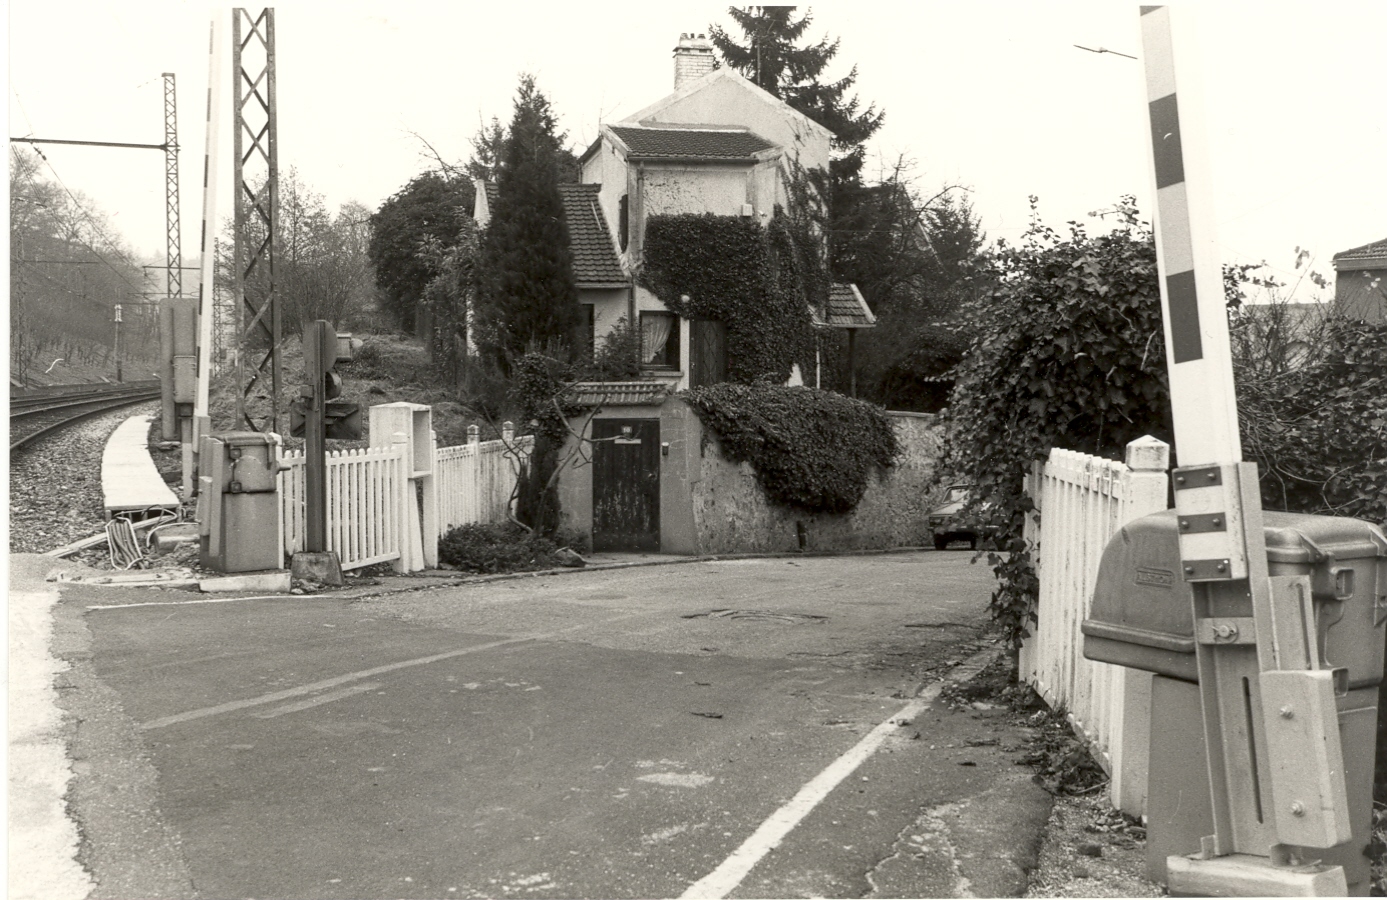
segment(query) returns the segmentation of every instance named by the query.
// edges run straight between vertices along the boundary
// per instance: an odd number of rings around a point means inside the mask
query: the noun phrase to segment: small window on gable
[[[629,195],[624,195],[620,198],[619,207],[618,225],[620,249],[624,252],[627,248],[629,239]]]
[[[680,339],[679,318],[672,313],[647,311],[640,313],[642,364],[646,367],[655,368],[678,369],[680,364],[679,355]]]

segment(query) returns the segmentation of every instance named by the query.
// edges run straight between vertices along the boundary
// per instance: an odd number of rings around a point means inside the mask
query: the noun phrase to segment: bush
[[[467,572],[490,574],[547,569],[559,566],[555,553],[557,548],[553,541],[536,534],[512,522],[495,524],[466,524],[449,530],[439,541],[439,560]]]
[[[948,436],[938,471],[974,485],[970,511],[995,531],[997,549],[988,558],[999,581],[990,608],[1012,648],[1018,648],[1034,617],[1039,581],[1024,533],[1024,520],[1036,507],[1025,491],[1024,474],[1054,446],[1119,460],[1128,442],[1147,433],[1169,440],[1169,401],[1155,245],[1149,226],[1139,221],[1131,198],[1119,203],[1120,225],[1107,233],[1091,237],[1080,223],[1071,222],[1069,235],[1062,235],[1034,220],[1019,246],[999,245],[991,289],[972,313],[978,332],[941,420]]]
[[[872,404],[822,390],[766,384],[744,385],[725,383],[691,390],[684,395],[705,425],[718,434],[729,459],[751,463],[760,484],[772,501],[812,513],[846,513],[854,509],[864,494],[871,472],[893,464],[899,450],[892,424],[884,411]]]

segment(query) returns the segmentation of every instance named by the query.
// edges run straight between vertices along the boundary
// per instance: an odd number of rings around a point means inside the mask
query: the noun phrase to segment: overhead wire
[[[34,151],[43,159],[76,208],[85,216],[94,229],[131,268],[140,270],[141,266],[130,259],[105,233],[86,209],[62,180],[51,163],[38,147],[33,147]],[[132,282],[96,248],[82,237],[74,224],[64,222],[70,233],[66,239],[74,240],[86,248],[138,293],[142,289]],[[20,173],[36,190],[40,187],[32,172],[21,168]]]
[[[63,180],[51,162],[38,146],[33,146],[33,150],[45,163],[74,206],[87,220],[95,231],[123,261],[134,269],[141,269],[141,265],[133,261],[105,232],[89,210],[85,207]],[[101,259],[106,259],[97,249],[82,239],[74,224],[69,226],[73,236]],[[108,266],[128,283],[135,287],[114,265],[107,261]],[[22,172],[31,185],[38,188],[31,172]]]

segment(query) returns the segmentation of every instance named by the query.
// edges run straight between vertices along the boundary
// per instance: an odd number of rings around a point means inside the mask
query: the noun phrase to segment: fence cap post
[[[514,424],[510,421],[504,421],[502,427],[502,439],[508,443],[513,440],[514,432]]]
[[[1169,469],[1170,445],[1150,435],[1146,435],[1129,443],[1126,448],[1126,464],[1128,468],[1137,471],[1165,471]]]

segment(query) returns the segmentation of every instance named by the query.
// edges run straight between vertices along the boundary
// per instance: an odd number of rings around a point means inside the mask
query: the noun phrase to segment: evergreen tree
[[[728,13],[743,33],[745,43],[740,43],[719,26],[710,26],[711,38],[723,61],[759,86],[833,132],[835,148],[847,156],[861,158],[861,145],[881,127],[885,114],[872,104],[863,110],[857,97],[847,95],[857,79],[856,65],[845,77],[832,82],[821,82],[820,75],[837,54],[840,42],[826,37],[815,44],[797,46],[812,21],[812,12],[795,19],[793,6],[729,8]]]
[[[497,174],[498,197],[482,242],[476,338],[482,351],[507,372],[522,355],[535,348],[566,355],[580,316],[568,230],[559,189],[559,163],[563,150],[555,113],[531,75],[522,76],[514,106],[514,113]]]

